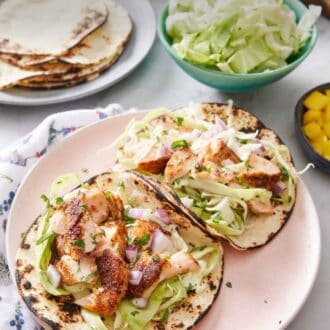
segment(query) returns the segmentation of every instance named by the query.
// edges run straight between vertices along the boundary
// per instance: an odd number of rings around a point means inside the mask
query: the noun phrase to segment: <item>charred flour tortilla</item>
[[[7,53],[41,55],[61,55],[81,41],[86,36],[96,29],[106,21],[108,15],[107,8],[103,2],[99,0],[91,2],[87,0],[72,0],[69,2],[62,0],[52,0],[44,1],[38,0],[31,2],[27,7],[27,2],[23,0],[12,0],[1,3],[0,22],[0,51]]]
[[[211,307],[220,289],[223,272],[223,253],[221,245],[201,230],[182,213],[181,209],[169,202],[162,192],[150,182],[140,175],[132,172],[113,172],[99,175],[93,178],[79,189],[93,189],[97,187],[99,190],[107,193],[114,192],[119,195],[125,205],[134,201],[134,206],[140,209],[160,209],[167,214],[173,224],[177,226],[179,234],[186,243],[194,256],[202,255],[210,249],[217,250],[215,266],[209,274],[201,279],[201,283],[195,284],[193,275],[182,276],[181,282],[188,286],[185,290],[184,299],[177,306],[165,310],[161,317],[149,322],[146,328],[151,329],[187,329],[193,327],[199,320],[203,318]],[[26,234],[17,255],[16,268],[16,280],[18,288],[23,300],[41,325],[46,329],[113,329],[114,323],[119,321],[108,317],[98,319],[99,323],[94,323],[84,316],[81,308],[76,304],[73,296],[69,294],[57,296],[47,293],[40,281],[36,261],[36,254],[35,250],[36,242],[41,237],[38,233],[44,216],[40,216],[32,225]],[[121,321],[126,317],[130,319],[128,329],[141,329],[138,322],[131,319],[139,316],[139,312],[132,308],[131,304],[127,299],[120,305]],[[167,290],[162,283],[155,290],[163,290],[165,295],[171,291],[170,282]],[[140,314],[145,310],[141,309]],[[154,299],[150,297],[150,302]]]
[[[103,18],[99,25],[87,34],[87,32],[81,35],[81,39],[71,47],[67,47],[63,52],[57,54],[50,52],[43,55],[36,51],[23,53],[17,52],[1,51],[1,46],[12,47],[12,41],[2,42],[0,32],[0,71],[3,73],[0,78],[0,90],[16,86],[30,88],[48,89],[71,86],[95,79],[103,72],[111,67],[121,55],[131,35],[133,24],[126,10],[118,4],[110,0],[89,3],[84,0],[78,6],[72,5],[67,9],[69,18],[79,17],[79,8],[81,7],[81,16],[86,11],[87,18],[104,9],[104,17],[100,14],[97,19]],[[30,27],[36,30],[46,30],[38,27],[39,21],[35,20],[35,26],[27,22],[32,16],[27,17],[22,9],[25,1],[19,0],[12,1],[5,1],[1,9],[12,12],[13,19],[20,19],[21,23],[16,36],[23,42],[27,40],[25,35]],[[65,34],[73,22],[66,22],[64,16],[62,24],[57,24],[55,30],[43,35],[39,38],[46,38],[48,43],[39,41],[37,44],[41,47],[55,46],[57,39],[62,40],[58,35],[56,38],[56,32],[60,35]],[[57,21],[56,11],[66,6],[65,1],[52,1],[45,4],[44,1],[36,1],[35,6],[54,13],[50,16]],[[82,20],[81,27],[77,33],[83,33],[85,29],[89,29],[92,22]],[[1,23],[6,24],[10,23],[7,18]],[[24,30],[21,25],[28,24],[28,28]],[[73,8],[76,15],[69,15]],[[15,31],[10,32],[15,37]],[[13,9],[19,8],[18,13]],[[26,20],[20,18],[25,16]]]
[[[289,151],[274,131],[265,127],[261,121],[249,112],[231,105],[221,104],[197,104],[172,112],[166,109],[152,110],[142,121],[132,122],[118,141],[118,166],[138,170],[145,174],[167,197],[170,202],[179,208],[196,224],[202,229],[208,231],[212,236],[228,240],[232,246],[238,249],[247,249],[262,246],[271,240],[280,230],[290,217],[295,201],[297,175]],[[189,171],[184,170],[184,166],[189,167]]]

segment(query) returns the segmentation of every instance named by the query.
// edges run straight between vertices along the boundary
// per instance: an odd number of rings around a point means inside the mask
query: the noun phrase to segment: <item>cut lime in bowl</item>
[[[167,5],[164,9],[158,21],[158,35],[162,43],[166,50],[179,66],[189,75],[195,79],[205,84],[225,92],[241,92],[256,89],[265,86],[282,78],[298,67],[311,52],[316,42],[317,34],[317,30],[315,26],[313,26],[310,37],[308,38],[303,47],[301,47],[297,53],[289,57],[287,65],[277,69],[265,71],[266,72],[241,74],[235,73],[225,73],[216,68],[211,68],[189,62],[181,58],[172,47],[172,38],[167,34],[166,27],[166,20],[169,14]],[[299,20],[308,9],[298,0],[283,1],[295,14],[297,20]]]

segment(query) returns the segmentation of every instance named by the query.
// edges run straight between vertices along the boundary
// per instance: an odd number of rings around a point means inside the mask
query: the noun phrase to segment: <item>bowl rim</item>
[[[307,97],[309,95],[313,92],[315,91],[324,92],[322,91],[328,88],[330,89],[330,82],[328,82],[316,86],[307,91],[300,97],[295,106],[295,110],[294,115],[296,130],[301,138],[303,142],[302,143],[299,141],[301,145],[304,145],[302,146],[308,149],[308,150],[313,156],[317,161],[319,163],[323,163],[323,166],[329,167],[330,170],[330,160],[328,160],[315,151],[308,139],[305,135],[302,129],[302,114],[307,111],[306,107],[304,107],[303,102]]]
[[[247,73],[243,74],[239,73],[226,73],[219,70],[213,69],[187,61],[178,56],[169,43],[166,38],[165,35],[169,37],[164,27],[165,23],[168,13],[169,5],[166,5],[161,12],[158,20],[157,29],[158,35],[161,41],[165,48],[170,54],[176,60],[183,64],[191,67],[200,71],[221,76],[242,78],[265,77],[272,76],[275,74],[284,74],[288,73],[294,69],[298,65],[310,54],[314,47],[316,43],[317,37],[317,27],[315,23],[311,34],[307,41],[308,48],[296,59],[292,62],[285,66],[277,69],[271,70],[265,72],[251,73]],[[307,9],[307,7],[302,3],[300,2],[297,4]]]

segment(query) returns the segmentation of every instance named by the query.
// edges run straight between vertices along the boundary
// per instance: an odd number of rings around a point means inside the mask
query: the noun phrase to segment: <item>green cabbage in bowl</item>
[[[295,13],[285,4],[280,0],[169,0],[169,14],[166,20],[166,31],[172,39],[172,46],[178,56],[186,61],[211,68],[216,68],[225,73],[258,73],[276,69],[286,66],[304,46],[310,35],[311,29],[320,14],[320,7],[311,6],[297,23]]]

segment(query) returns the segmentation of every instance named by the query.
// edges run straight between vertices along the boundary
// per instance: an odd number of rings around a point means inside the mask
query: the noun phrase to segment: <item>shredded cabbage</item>
[[[188,178],[184,178],[179,180],[179,186],[187,186],[196,189],[214,194],[226,196],[247,201],[254,198],[258,198],[262,201],[266,201],[270,199],[272,195],[271,191],[261,188],[233,188],[220,183],[204,179],[195,178],[193,179]]]
[[[272,70],[287,65],[288,58],[299,51],[309,37],[311,29],[321,13],[321,7],[311,5],[297,25],[294,12],[280,0],[207,0],[169,0],[169,14],[166,21],[167,32],[173,39],[173,48],[180,57],[193,63],[216,68],[227,73],[240,73],[261,72],[267,70]]]
[[[196,259],[199,264],[200,268],[192,272],[187,273],[180,276],[181,281],[185,288],[190,290],[194,289],[198,293],[202,293],[205,288],[201,285],[202,279],[213,271],[217,265],[219,261],[220,255],[220,251],[218,247],[214,246],[209,246],[207,247],[194,247],[190,253]]]
[[[173,278],[162,283],[156,288],[152,294],[149,299],[148,306],[144,309],[140,309],[133,305],[129,299],[125,299],[120,305],[119,310],[123,319],[128,325],[131,330],[140,330],[144,329],[147,324],[155,317],[157,318],[157,313],[161,310],[161,306],[168,308],[172,307],[177,303],[183,300],[186,296],[186,291],[178,278]],[[171,302],[171,306],[168,306],[167,302]]]
[[[53,242],[55,238],[55,235],[51,235],[45,240],[41,243],[35,246],[36,256],[36,267],[38,271],[39,276],[39,280],[42,285],[47,292],[55,296],[66,295],[70,294],[68,291],[55,287],[48,279],[46,271],[50,261],[52,252],[51,251],[51,247]],[[53,212],[51,208],[49,208],[46,213],[42,219],[40,224],[38,228],[38,237],[41,237],[49,232],[49,220]]]
[[[60,288],[56,288],[48,279],[46,271],[50,261],[52,254],[51,248],[54,240],[56,238],[56,234],[51,231],[50,220],[54,212],[53,207],[48,203],[47,208],[45,213],[40,222],[38,229],[38,239],[35,246],[36,258],[36,267],[38,271],[39,275],[40,282],[46,291],[53,295],[57,296],[62,295],[68,295],[71,293],[68,291]],[[77,175],[73,173],[70,173],[65,175],[61,176],[54,180],[51,185],[50,194],[50,201],[54,203],[59,194],[68,186],[82,183]]]
[[[103,322],[100,316],[87,310],[83,308],[81,310],[81,314],[85,322],[90,326],[92,330],[106,330],[108,329]]]
[[[74,173],[67,173],[67,174],[60,176],[53,181],[51,185],[50,192],[50,200],[53,201],[62,193],[64,189],[71,186],[72,187],[75,185],[79,185],[82,183],[79,177]]]

